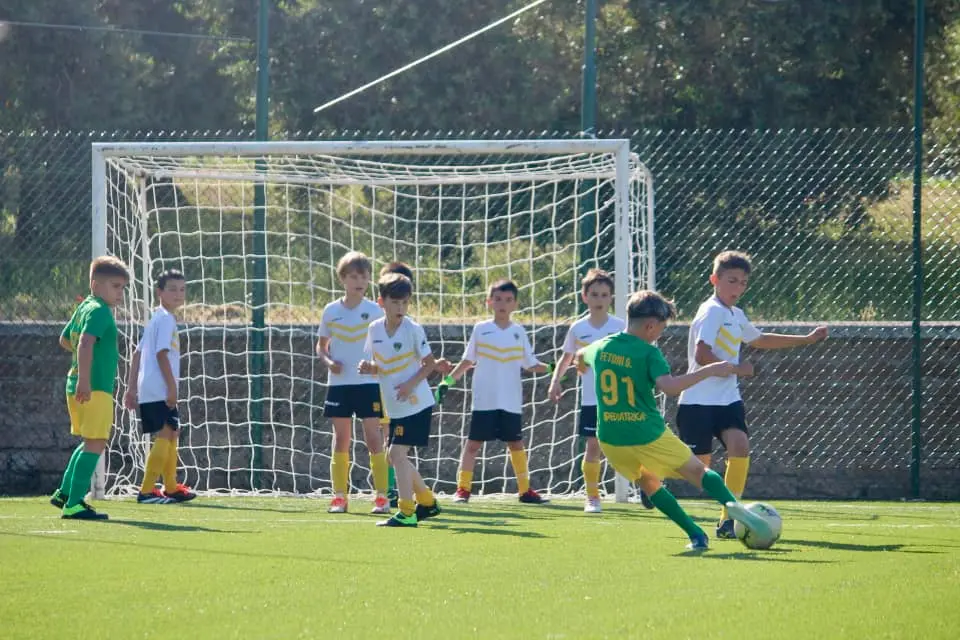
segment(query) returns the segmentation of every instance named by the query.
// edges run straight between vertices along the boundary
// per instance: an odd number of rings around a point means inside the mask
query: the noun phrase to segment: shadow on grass
[[[533,515],[529,513],[524,513],[522,509],[517,511],[509,510],[493,510],[483,509],[475,510],[468,507],[452,507],[441,504],[442,514],[445,515],[465,516],[476,518],[503,519],[553,519],[553,516],[547,514],[541,515]]]
[[[484,527],[475,527],[450,525],[437,522],[428,528],[447,531],[457,534],[471,534],[492,535],[539,539],[546,539],[552,537],[537,532],[525,531],[516,531],[504,528],[503,529]]]
[[[246,506],[242,504],[243,499],[238,499],[236,505],[213,504],[202,500],[198,503],[196,500],[176,505],[180,508],[189,509],[205,509],[237,511],[251,511],[270,512],[288,514],[303,514],[312,513],[315,509],[284,509]],[[316,506],[316,509],[325,509],[324,505],[308,505],[311,506]]]
[[[916,545],[896,544],[877,544],[879,545],[834,542],[814,540],[807,540],[785,539],[780,541],[780,545],[788,545],[843,551],[870,552],[896,552],[929,554],[942,553],[944,552],[913,549],[909,548]]]
[[[775,507],[779,513],[792,515],[800,520],[817,520],[870,522],[878,520],[881,516],[875,513],[834,510],[824,511],[818,510],[814,507],[809,509],[805,508],[800,508],[782,507],[775,504]]]
[[[708,550],[704,552],[689,551],[673,554],[677,557],[701,557],[705,559],[734,560],[769,562],[801,564],[835,564],[837,561],[808,559],[797,559],[783,556],[789,550],[744,551],[720,553]]]
[[[52,537],[46,534],[35,534],[0,532],[0,536],[5,536],[36,539],[42,539],[64,543],[99,544],[132,548],[140,550],[158,550],[166,552],[176,552],[178,556],[193,554],[224,556],[240,558],[288,560],[300,560],[334,566],[347,564],[352,565],[381,566],[383,562],[360,560],[338,556],[324,557],[294,554],[286,554],[270,552],[240,551],[219,549],[201,548],[195,546],[173,545],[163,545],[117,540],[102,540],[61,536]],[[225,533],[261,533],[256,531],[245,532],[221,531]]]
[[[133,527],[152,531],[175,532],[196,532],[219,533],[250,533],[246,531],[225,530],[194,525],[180,525],[150,521],[144,521],[121,519],[109,519],[111,520],[102,521],[104,525],[117,525]]]

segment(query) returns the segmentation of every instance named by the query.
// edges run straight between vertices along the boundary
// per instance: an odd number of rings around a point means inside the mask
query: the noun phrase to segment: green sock
[[[662,512],[689,535],[687,536],[704,535],[703,530],[697,526],[687,513],[683,509],[669,490],[664,485],[656,492],[648,497],[658,510]]]
[[[390,465],[388,472],[388,492],[396,492],[396,476],[394,467]]]
[[[77,460],[73,475],[69,492],[69,499],[65,507],[68,508],[75,506],[81,503],[86,495],[90,487],[92,478],[96,468],[99,457],[98,454],[82,451]]]
[[[64,473],[62,481],[59,487],[59,492],[64,495],[68,495],[71,486],[74,473],[76,467],[76,463],[83,451],[83,445],[81,442],[72,453]]]
[[[710,496],[719,502],[724,505],[728,502],[736,502],[737,500],[733,493],[728,489],[720,475],[713,470],[707,469],[702,479],[702,487]]]

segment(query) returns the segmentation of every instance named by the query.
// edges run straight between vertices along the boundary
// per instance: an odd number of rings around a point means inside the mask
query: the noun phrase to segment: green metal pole
[[[250,399],[251,438],[253,447],[251,466],[251,484],[254,489],[261,489],[261,471],[263,467],[262,440],[263,431],[266,285],[267,272],[266,263],[266,196],[264,184],[258,181],[254,191],[254,213],[252,247],[253,251],[252,266],[253,277],[251,297],[252,307],[252,326],[249,363],[251,379]],[[268,31],[269,0],[259,0],[257,50],[257,68],[255,133],[257,141],[266,141],[269,136],[269,60]],[[262,161],[257,161],[257,171],[265,171]]]
[[[912,243],[913,285],[912,326],[912,440],[911,465],[911,490],[913,498],[919,498],[921,491],[921,480],[920,475],[922,447],[922,335],[921,328],[923,301],[924,277],[922,257],[922,197],[923,163],[924,51],[925,0],[915,0],[914,100],[914,162],[913,185],[913,238]]]
[[[597,108],[596,103],[597,78],[596,65],[596,21],[597,7],[596,0],[586,0],[582,78],[581,123],[581,134],[588,137],[595,137]],[[593,265],[596,256],[598,239],[596,232],[597,227],[596,214],[590,195],[583,195],[580,200],[582,215],[580,224],[579,253],[580,272],[583,276]],[[575,461],[583,455],[585,447],[585,438],[578,436]],[[584,313],[586,308],[579,295],[579,291],[574,291],[577,301],[578,314]],[[586,184],[588,188],[594,185]],[[590,188],[589,193],[594,193]]]

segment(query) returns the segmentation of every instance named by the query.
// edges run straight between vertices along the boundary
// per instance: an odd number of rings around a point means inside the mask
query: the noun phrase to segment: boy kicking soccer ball
[[[664,356],[654,344],[676,312],[672,303],[654,291],[640,291],[633,294],[627,304],[627,330],[602,339],[577,352],[577,368],[582,373],[589,368],[594,370],[598,402],[598,438],[602,451],[617,472],[633,482],[647,480],[645,488],[652,503],[686,532],[690,539],[688,550],[699,551],[708,549],[708,537],[683,509],[665,486],[650,487],[651,475],[681,477],[703,490],[726,507],[731,516],[762,535],[770,529],[763,519],[749,512],[739,503],[718,474],[706,468],[682,441],[667,428],[655,400],[654,390],[673,396],[696,383],[713,376],[725,377],[738,373],[738,366],[728,362],[718,362],[682,376],[672,376]]]
[[[162,504],[190,501],[197,496],[190,488],[176,482],[178,455],[177,451],[179,435],[178,390],[180,375],[180,346],[175,312],[185,303],[185,276],[179,270],[170,269],[160,274],[155,283],[155,291],[160,304],[153,312],[134,355],[128,375],[124,404],[127,409],[138,411],[144,434],[157,434],[147,459],[142,486],[137,497],[137,503]],[[157,489],[154,482],[161,476],[164,483],[164,492]]]

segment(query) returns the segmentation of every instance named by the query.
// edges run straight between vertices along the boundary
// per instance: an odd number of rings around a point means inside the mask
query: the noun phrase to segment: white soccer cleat
[[[596,514],[602,512],[602,503],[600,497],[588,497],[585,503],[584,508],[584,513],[591,513]]]
[[[388,499],[383,496],[377,496],[375,499],[374,505],[371,511],[372,514],[377,514],[381,515],[386,514],[390,514],[391,512]]]
[[[328,513],[347,513],[348,508],[348,504],[346,499],[342,497],[338,496],[332,500],[328,509]]]

